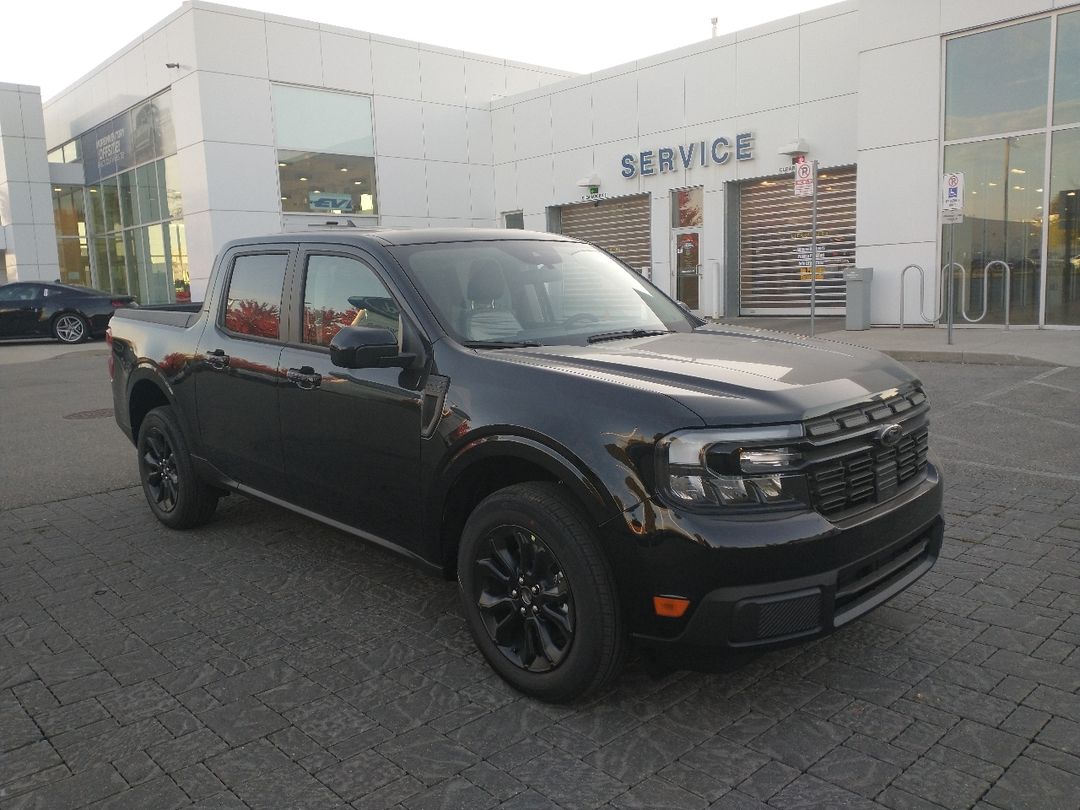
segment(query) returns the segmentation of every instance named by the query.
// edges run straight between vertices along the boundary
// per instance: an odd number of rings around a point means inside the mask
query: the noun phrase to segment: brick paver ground
[[[944,556],[932,572],[891,603],[827,639],[764,656],[733,673],[679,673],[654,681],[634,662],[611,693],[588,705],[555,708],[523,698],[502,684],[475,652],[457,608],[455,586],[423,575],[395,557],[282,510],[232,496],[209,527],[195,532],[171,533],[155,523],[136,488],[0,512],[0,808],[389,808],[776,808],[1078,808],[1080,792],[1080,478],[1036,476],[972,464],[950,465]]]

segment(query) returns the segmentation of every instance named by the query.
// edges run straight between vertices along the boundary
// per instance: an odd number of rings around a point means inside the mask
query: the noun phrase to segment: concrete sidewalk
[[[860,331],[847,331],[844,327],[844,319],[839,317],[816,318],[816,335],[822,338],[874,348],[902,361],[926,361],[987,364],[1034,365],[1080,367],[1080,330],[1063,330],[1024,328],[978,327],[954,328],[954,344],[948,345],[946,328],[920,327],[883,327]],[[799,317],[741,317],[720,319],[720,323],[810,335],[810,319]]]

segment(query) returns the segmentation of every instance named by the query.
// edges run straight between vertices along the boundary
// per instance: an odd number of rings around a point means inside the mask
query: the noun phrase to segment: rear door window
[[[225,330],[241,335],[275,340],[280,338],[282,290],[289,258],[288,253],[266,253],[268,254],[240,255],[235,258],[230,276],[221,322]]]

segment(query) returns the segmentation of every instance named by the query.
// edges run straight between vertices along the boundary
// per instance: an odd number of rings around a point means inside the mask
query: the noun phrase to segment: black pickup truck
[[[833,342],[702,323],[638,275],[593,246],[561,236],[517,231],[433,230],[283,235],[230,242],[217,260],[202,306],[118,310],[112,321],[110,365],[117,423],[135,444],[141,480],[150,508],[165,526],[188,529],[209,520],[221,495],[231,490],[271,501],[395,551],[460,584],[463,609],[476,644],[495,670],[515,687],[542,700],[565,701],[599,690],[617,674],[632,641],[652,657],[688,665],[806,640],[835,630],[895,595],[931,569],[942,542],[942,482],[928,455],[929,402],[918,378],[877,352]]]

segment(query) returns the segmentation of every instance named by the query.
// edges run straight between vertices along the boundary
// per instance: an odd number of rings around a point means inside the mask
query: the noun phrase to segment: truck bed
[[[180,328],[188,328],[198,320],[202,305],[201,301],[200,303],[159,305],[117,309],[112,318],[145,322]]]

